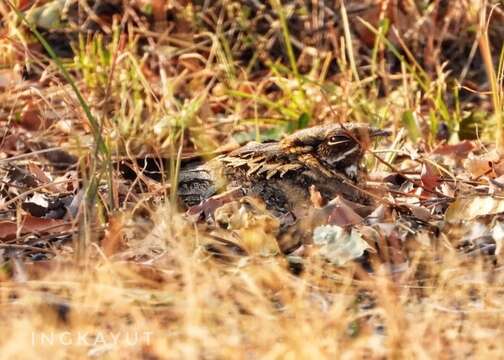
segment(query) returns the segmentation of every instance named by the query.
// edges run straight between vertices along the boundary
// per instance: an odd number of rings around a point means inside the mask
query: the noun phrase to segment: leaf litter
[[[47,1],[30,9],[30,18],[63,56],[73,59],[80,86],[103,123],[104,135],[115,151],[109,163],[113,177],[98,176],[95,202],[89,203],[95,156],[84,115],[37,43],[10,39],[15,67],[0,71],[0,135],[0,320],[7,335],[0,342],[6,357],[20,351],[18,343],[29,343],[33,329],[88,329],[95,338],[104,329],[154,331],[154,340],[133,348],[136,356],[158,358],[255,356],[353,357],[371,354],[380,357],[480,355],[502,350],[494,340],[502,336],[502,251],[504,211],[502,156],[487,136],[495,128],[486,123],[481,134],[478,109],[489,109],[480,57],[465,64],[440,45],[453,41],[458,51],[468,51],[475,45],[460,34],[459,24],[474,21],[462,2],[449,8],[437,3],[422,10],[410,4],[370,6],[350,1],[345,9],[317,3],[307,9],[295,1],[284,6],[291,35],[275,30],[285,20],[272,6],[251,2],[242,13],[236,3],[198,5],[137,1],[124,5],[112,0],[85,10],[89,19],[80,24],[72,1]],[[330,119],[335,116],[351,120],[372,119],[397,135],[374,150],[384,163],[369,154],[367,187],[378,201],[370,210],[337,197],[325,205],[317,188],[309,188],[311,203],[301,218],[305,244],[288,255],[281,254],[276,239],[281,232],[278,219],[254,198],[222,194],[183,212],[167,200],[172,186],[164,177],[177,166],[177,158],[206,157],[224,143],[237,147],[236,140],[277,140],[285,133]],[[427,90],[414,70],[397,80],[401,71],[354,82],[345,61],[324,54],[340,53],[341,17],[349,16],[360,76],[367,76],[366,69],[411,69],[402,57],[388,65],[390,44],[380,41],[361,20],[371,23],[386,35],[389,26],[399,29],[386,37],[408,57],[414,53],[432,80]],[[52,356],[111,355],[114,348],[90,342],[78,350],[56,345]],[[475,91],[464,93],[465,109],[460,113],[458,96],[443,88],[445,76],[461,72],[462,85]],[[91,34],[83,48],[69,45],[76,23]],[[282,50],[288,36],[298,60],[295,67]],[[438,31],[409,31],[412,24],[438,26]],[[190,97],[206,89],[210,77],[217,80],[207,97]],[[434,41],[433,34],[457,34],[454,40]],[[500,38],[502,30],[489,22],[490,38]],[[312,84],[328,78],[328,95]],[[317,30],[321,19],[335,25],[324,28],[324,37]],[[121,47],[118,39],[131,35],[131,47]],[[120,17],[129,26],[113,28]],[[372,63],[359,55],[363,53],[373,53]],[[359,87],[377,81],[376,90]],[[39,344],[24,351],[48,350]],[[503,17],[501,8],[495,7],[495,16]],[[162,29],[167,38],[152,35]],[[20,1],[23,11],[32,4]],[[83,243],[85,256],[77,253]],[[219,36],[207,40],[209,32]],[[33,58],[21,60],[28,52]]]

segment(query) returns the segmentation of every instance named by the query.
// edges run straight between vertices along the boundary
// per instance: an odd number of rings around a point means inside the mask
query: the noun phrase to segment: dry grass
[[[14,273],[20,276],[26,271],[26,278],[2,283],[1,353],[8,358],[30,358],[45,354],[60,358],[100,354],[106,358],[310,358],[317,357],[330,358],[381,357],[406,358],[501,357],[504,349],[496,339],[503,335],[502,294],[502,267],[493,268],[479,259],[462,258],[455,250],[442,243],[420,248],[415,254],[407,271],[392,275],[385,265],[377,266],[375,274],[366,274],[355,265],[342,270],[329,266],[316,257],[305,258],[305,270],[301,276],[295,276],[288,270],[286,260],[281,258],[246,257],[226,265],[211,259],[198,246],[197,241],[203,236],[177,218],[167,218],[170,211],[161,208],[156,219],[156,227],[140,242],[133,243],[131,248],[144,261],[125,261],[118,258],[93,261],[80,268],[62,259],[28,265]],[[153,248],[159,253],[149,255]]]
[[[351,0],[343,7],[317,2],[286,1],[256,2],[219,1],[193,5],[187,1],[170,2],[164,9],[161,1],[134,1],[92,35],[85,35],[68,25],[76,56],[62,60],[86,102],[84,108],[60,72],[6,2],[0,2],[2,20],[0,92],[0,166],[18,160],[34,162],[60,182],[59,174],[32,146],[40,142],[66,150],[79,158],[73,180],[86,191],[79,215],[73,219],[73,241],[47,247],[52,256],[42,261],[29,261],[12,246],[30,243],[25,236],[11,242],[0,240],[0,346],[2,359],[19,359],[49,356],[56,358],[271,358],[503,358],[503,270],[500,258],[463,254],[456,248],[461,237],[441,226],[441,235],[431,236],[429,245],[410,235],[403,244],[407,261],[398,265],[382,253],[371,258],[374,272],[365,271],[357,262],[342,268],[331,266],[309,248],[303,256],[303,271],[297,275],[285,256],[248,256],[222,262],[209,255],[204,246],[212,241],[206,232],[186,219],[177,207],[174,189],[182,155],[209,152],[223,145],[251,140],[274,139],[299,128],[333,121],[362,121],[393,129],[396,136],[387,150],[418,149],[426,152],[438,143],[440,123],[448,127],[452,144],[467,138],[493,142],[502,126],[502,69],[503,9],[493,3],[459,0],[451,2],[375,1],[369,7]],[[120,159],[134,160],[150,154],[168,158],[163,181],[124,181],[115,166]],[[27,194],[22,193],[13,200],[1,194],[0,219],[20,219],[24,213],[19,203]],[[368,169],[386,169],[369,156]],[[144,4],[155,10],[151,17],[140,14]],[[86,105],[99,126],[98,130],[85,115]],[[169,22],[156,14],[158,6],[167,11]],[[33,129],[33,118],[47,122]],[[9,135],[19,141],[14,146],[6,140]],[[402,167],[392,154],[387,160]],[[100,151],[100,136],[108,151]]]

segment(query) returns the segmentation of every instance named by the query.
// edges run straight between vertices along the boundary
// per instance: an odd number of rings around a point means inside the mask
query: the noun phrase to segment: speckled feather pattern
[[[277,142],[261,143],[251,142],[228,154],[218,156],[207,163],[189,166],[182,169],[179,185],[179,195],[186,204],[193,205],[220,191],[230,187],[242,187],[247,194],[261,182],[265,182],[261,188],[267,187],[280,192],[285,192],[286,204],[270,204],[270,208],[280,207],[280,212],[298,206],[295,202],[308,200],[308,189],[311,185],[315,186],[325,198],[341,195],[351,201],[368,202],[368,198],[353,185],[357,185],[362,172],[360,163],[366,149],[377,130],[361,124],[356,124],[343,127],[339,125],[326,125],[301,130]],[[292,197],[290,192],[296,193]],[[269,199],[265,199],[267,206]]]

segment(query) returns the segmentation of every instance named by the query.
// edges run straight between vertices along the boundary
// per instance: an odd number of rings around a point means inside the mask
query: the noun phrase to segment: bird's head
[[[386,131],[373,128],[365,124],[332,124],[323,126],[308,128],[297,132],[287,137],[281,141],[281,147],[292,153],[305,154],[309,153],[316,157],[319,162],[330,169],[349,175],[352,170],[356,171],[365,152],[368,148],[374,138],[391,134]]]

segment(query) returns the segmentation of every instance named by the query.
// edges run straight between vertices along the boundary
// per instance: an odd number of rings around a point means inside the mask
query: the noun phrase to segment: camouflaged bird
[[[360,187],[364,171],[360,163],[373,138],[388,135],[386,131],[375,129],[363,124],[333,124],[304,129],[296,132],[279,141],[262,143],[252,142],[228,154],[221,155],[205,163],[189,164],[181,169],[178,187],[178,195],[187,206],[193,206],[217,194],[235,188],[241,196],[256,196],[263,200],[268,210],[280,219],[283,228],[293,225],[302,212],[300,210],[311,205],[310,196],[310,188],[317,190],[326,202],[339,195],[347,200],[361,204],[370,204],[371,198]]]

